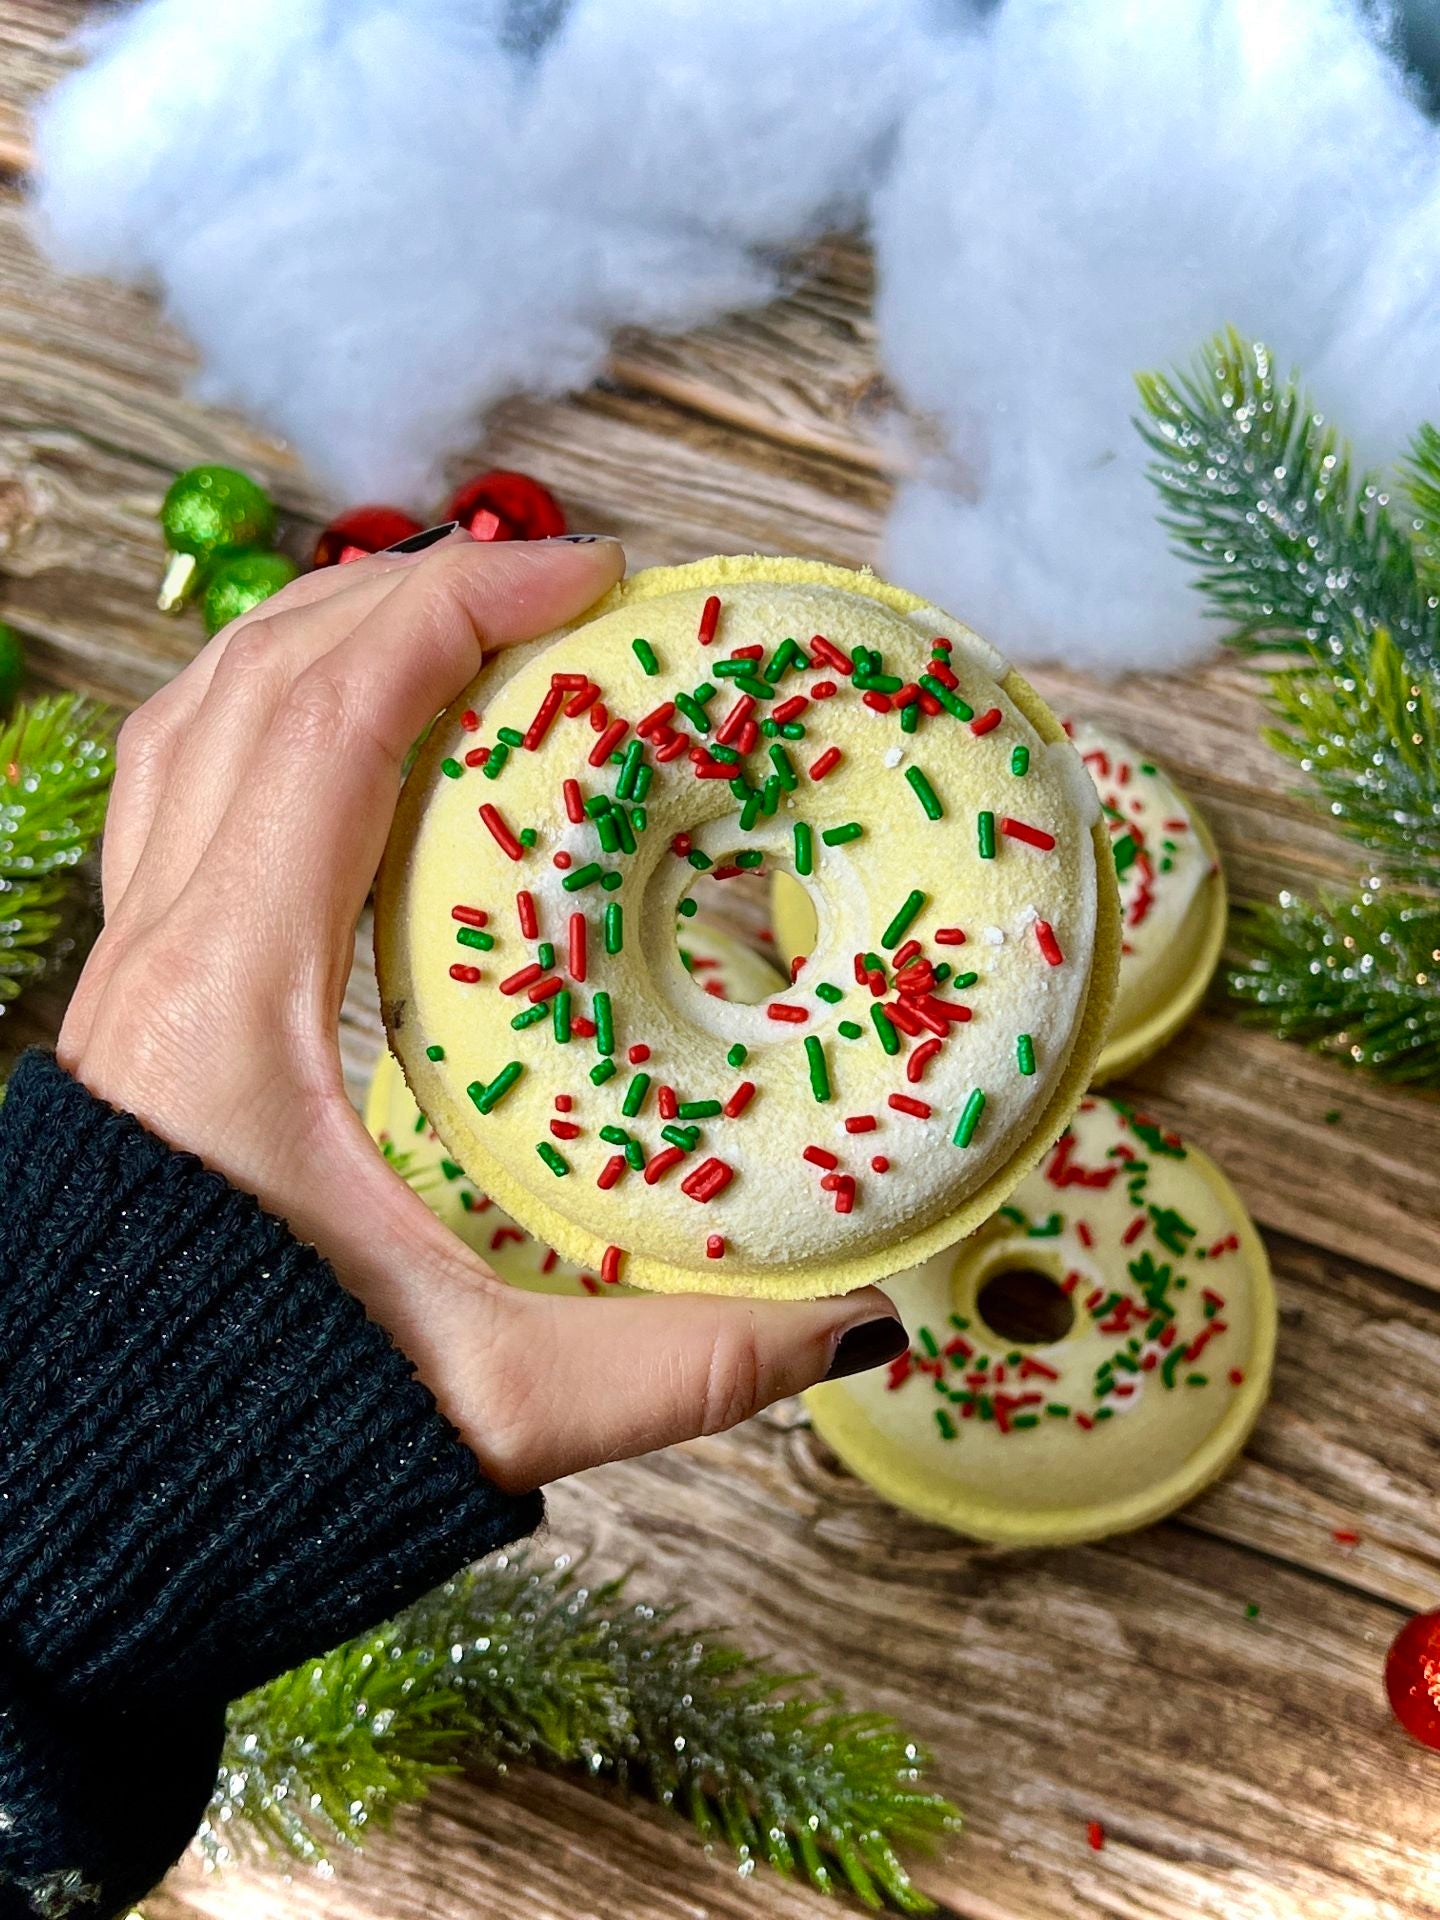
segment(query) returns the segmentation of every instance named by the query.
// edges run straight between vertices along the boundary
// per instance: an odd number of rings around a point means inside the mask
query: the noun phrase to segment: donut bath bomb
[[[972,1230],[998,1206],[1062,1129],[1093,1071],[1113,996],[1120,938],[1112,854],[1092,783],[1055,717],[991,647],[939,609],[868,574],[797,560],[727,558],[639,574],[566,629],[496,655],[430,733],[403,792],[379,882],[376,952],[388,1038],[420,1107],[476,1186],[579,1268],[648,1288],[802,1297],[841,1292],[913,1265]],[[814,901],[818,938],[793,983],[752,1005],[709,996],[681,961],[674,930],[698,877],[791,870]],[[558,1143],[548,1125],[562,1093],[578,1132]]]
[[[1094,1077],[1097,1084],[1128,1074],[1172,1038],[1199,1007],[1221,956],[1227,920],[1226,890],[1215,845],[1203,817],[1154,759],[1118,734],[1082,718],[1071,723],[1072,739],[1095,783],[1111,841],[1120,894],[1123,928],[1118,992],[1110,1027]]]
[[[1096,1096],[1085,1101],[1060,1141],[990,1222],[963,1244],[892,1282],[889,1289],[911,1335],[911,1348],[887,1369],[811,1389],[806,1398],[813,1425],[849,1469],[903,1509],[976,1539],[1013,1546],[1057,1545],[1096,1539],[1159,1519],[1210,1485],[1238,1455],[1268,1394],[1276,1332],[1276,1304],[1265,1251],[1236,1193],[1212,1161],[1128,1106]]]

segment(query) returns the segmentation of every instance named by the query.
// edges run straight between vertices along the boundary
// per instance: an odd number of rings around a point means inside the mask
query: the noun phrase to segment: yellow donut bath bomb
[[[1151,757],[1109,730],[1084,719],[1073,722],[1072,738],[1096,784],[1111,839],[1120,890],[1123,926],[1119,986],[1110,1028],[1095,1075],[1096,1084],[1126,1074],[1164,1045],[1199,1007],[1223,949],[1227,913],[1225,887],[1214,842],[1200,813]]]
[[[1091,1075],[1113,995],[1120,929],[1111,851],[1093,786],[1054,716],[990,646],[938,609],[869,575],[809,562],[753,558],[650,571],[621,586],[573,626],[496,656],[431,731],[402,796],[379,884],[376,948],[387,1033],[418,1103],[472,1180],[538,1237],[586,1270],[646,1287],[803,1297],[846,1290],[917,1263],[986,1219],[1060,1131]],[[818,939],[797,979],[754,1005],[708,995],[682,963],[674,930],[699,873],[764,875],[793,870],[814,902]],[[550,1128],[556,1095],[568,1097],[576,1134],[559,1142]]]
[[[1071,1127],[999,1214],[968,1241],[892,1282],[889,1290],[911,1334],[911,1349],[889,1368],[813,1389],[806,1397],[814,1426],[849,1469],[904,1509],[975,1538],[1020,1547],[1093,1540],[1159,1519],[1199,1492],[1225,1470],[1244,1444],[1268,1392],[1276,1333],[1276,1305],[1265,1251],[1233,1188],[1209,1158],[1122,1104],[1095,1097],[1084,1101]]]

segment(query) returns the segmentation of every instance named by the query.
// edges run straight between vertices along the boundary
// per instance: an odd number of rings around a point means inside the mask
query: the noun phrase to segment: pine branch
[[[262,1688],[233,1708],[219,1783],[200,1839],[214,1861],[269,1850],[318,1865],[328,1845],[352,1843],[457,1767],[495,1767],[517,1760],[578,1767],[650,1795],[733,1847],[745,1867],[758,1858],[823,1888],[845,1882],[868,1904],[924,1913],[930,1905],[910,1881],[895,1849],[932,1842],[957,1824],[953,1808],[917,1784],[926,1757],[883,1716],[856,1714],[717,1638],[676,1627],[674,1611],[624,1603],[620,1583],[585,1589],[563,1565],[532,1571],[524,1559],[500,1557],[452,1581],[390,1624]]]
[[[1433,588],[1440,579],[1440,429],[1424,423],[1415,435],[1403,476],[1413,513],[1412,534],[1420,569],[1427,583]]]
[[[1440,900],[1414,894],[1362,892],[1308,903],[1285,893],[1277,904],[1237,910],[1232,926],[1248,957],[1227,974],[1227,986],[1245,1021],[1369,1070],[1388,1082],[1437,1090],[1440,1082]]]
[[[1168,510],[1162,517],[1182,555],[1197,566],[1197,585],[1230,629],[1228,639],[1242,650],[1294,652],[1315,661],[1351,662],[1379,626],[1389,630],[1413,669],[1440,672],[1440,605],[1432,603],[1411,538],[1389,513],[1390,496],[1375,474],[1354,472],[1348,448],[1293,382],[1277,384],[1267,348],[1246,343],[1232,330],[1211,342],[1188,375],[1141,374],[1137,382],[1145,414],[1136,423],[1154,456],[1150,471]]]
[[[1268,702],[1282,725],[1263,731],[1266,742],[1305,772],[1319,792],[1327,814],[1341,830],[1371,851],[1392,880],[1424,886],[1440,884],[1440,677],[1409,671],[1387,628],[1375,630],[1366,660],[1351,673],[1279,671],[1268,674]]]
[[[22,705],[0,731],[0,1006],[12,1001],[47,968],[50,944],[61,924],[75,869],[92,847],[102,827],[113,767],[113,747],[104,710],[77,695],[63,693]]]

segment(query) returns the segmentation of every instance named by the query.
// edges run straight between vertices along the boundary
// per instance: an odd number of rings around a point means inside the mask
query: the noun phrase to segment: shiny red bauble
[[[476,540],[534,540],[558,536],[567,530],[562,510],[551,492],[526,474],[510,470],[496,469],[477,475],[460,486],[450,500],[443,517],[460,521]]]
[[[382,504],[368,504],[352,508],[332,519],[318,537],[311,565],[321,568],[341,563],[345,559],[379,552],[423,530],[420,522],[398,508]]]
[[[1431,1748],[1440,1749],[1440,1610],[1415,1615],[1400,1630],[1391,1645],[1385,1664],[1385,1685],[1392,1710],[1403,1728],[1418,1741]]]

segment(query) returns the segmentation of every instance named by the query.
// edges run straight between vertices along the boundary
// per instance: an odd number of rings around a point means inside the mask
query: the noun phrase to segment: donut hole
[[[1018,1265],[1003,1267],[989,1275],[977,1292],[974,1311],[994,1336],[1010,1345],[1049,1345],[1064,1339],[1074,1325],[1074,1301],[1053,1276],[1033,1266]]]
[[[770,922],[770,875],[759,849],[741,848],[716,859],[710,868],[698,872],[678,904],[674,936],[680,960],[694,985],[712,997],[741,1005],[758,1005],[784,992],[787,982],[785,964],[776,949]],[[705,938],[710,929],[752,954],[755,965],[729,965],[709,947],[720,945]]]

